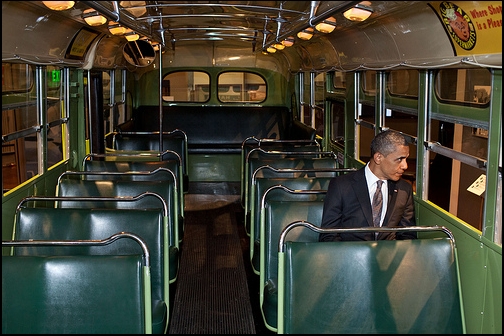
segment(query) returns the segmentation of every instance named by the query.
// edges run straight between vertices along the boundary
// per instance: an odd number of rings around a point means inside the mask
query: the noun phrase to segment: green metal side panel
[[[452,215],[441,209],[430,208],[422,201],[417,204],[417,221],[425,225],[437,225],[447,227],[453,234],[457,245],[466,328],[467,334],[495,333],[502,334],[502,246],[498,246],[482,237],[481,232],[461,222]]]
[[[68,163],[64,163],[53,167],[43,176],[37,176],[12,190],[2,195],[2,240],[11,240],[12,238],[15,211],[18,204],[23,198],[30,196],[37,196],[41,195],[46,196],[54,196],[55,194],[57,180],[60,174],[68,169]],[[9,255],[9,248],[2,248],[2,255]]]
[[[485,290],[484,294],[485,300],[483,308],[481,331],[482,334],[488,334],[493,333],[498,334],[502,334],[502,247],[500,246],[496,249],[483,247],[486,253],[484,268],[487,272],[487,277],[485,283]]]

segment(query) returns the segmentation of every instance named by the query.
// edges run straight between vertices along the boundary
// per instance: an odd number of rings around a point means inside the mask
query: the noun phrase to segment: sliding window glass
[[[163,101],[186,102],[207,102],[210,98],[210,78],[207,73],[199,71],[177,71],[168,74],[163,77],[162,86],[162,97]]]
[[[483,216],[483,207],[485,198],[486,168],[488,157],[488,148],[489,106],[491,78],[490,72],[484,69],[444,69],[437,73],[435,79],[435,89],[436,97],[442,103],[434,105],[429,121],[429,174],[428,199],[445,210],[463,220],[478,230],[482,230]]]
[[[47,85],[47,139],[47,167],[50,167],[63,160],[63,150],[62,125],[65,121],[64,106],[64,88],[63,81],[64,77],[61,69],[54,66],[47,66],[46,87]]]
[[[37,110],[35,75],[35,67],[28,64],[2,63],[2,185],[4,193],[36,175],[41,171],[39,163],[42,153],[36,149],[42,144],[38,142],[38,133],[41,128],[41,122]]]

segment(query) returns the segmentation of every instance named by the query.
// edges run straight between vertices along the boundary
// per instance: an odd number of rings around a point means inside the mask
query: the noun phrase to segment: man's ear
[[[381,153],[377,152],[373,154],[373,159],[375,163],[376,164],[380,164],[383,157],[383,155]]]

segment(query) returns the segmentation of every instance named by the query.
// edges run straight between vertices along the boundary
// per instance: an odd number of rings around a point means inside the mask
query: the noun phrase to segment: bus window
[[[13,188],[36,175],[40,173],[39,168],[39,154],[37,143],[37,133],[36,128],[40,127],[38,120],[35,102],[31,102],[27,101],[27,106],[2,110],[2,135],[3,139],[2,146],[2,175],[3,191],[5,192]],[[26,130],[27,132],[25,136],[22,132]]]
[[[358,117],[359,121],[356,132],[356,140],[358,144],[358,152],[355,153],[355,157],[366,163],[370,158],[370,144],[375,135],[375,129],[377,126],[375,123],[375,115],[374,96],[376,93],[376,81],[377,71],[371,70],[360,72],[361,84],[362,88],[360,89],[364,92],[364,96],[370,96],[359,98]]]
[[[112,84],[112,80],[111,75],[109,71],[103,71],[102,74],[103,96],[103,107],[104,129],[106,134],[112,131],[111,118],[111,110],[114,103],[110,100],[114,98],[113,92],[111,93],[113,85]]]
[[[373,96],[376,94],[376,87],[377,83],[376,82],[376,78],[377,72],[373,70],[363,71],[362,82],[362,86],[364,93],[368,95]]]
[[[300,116],[300,120],[304,123],[311,126],[312,112],[310,106],[311,99],[310,94],[310,72],[303,72],[299,74],[301,83],[301,88],[302,90],[301,95]]]
[[[341,72],[335,71],[333,75],[333,88],[336,89],[346,89],[346,74],[343,72]]]
[[[3,92],[2,121],[2,158],[3,174],[2,185],[4,193],[33,177],[42,173],[46,169],[63,160],[63,145],[62,126],[66,117],[63,109],[64,103],[64,78],[62,69],[55,66],[41,67],[37,69],[42,78],[47,96],[38,99],[44,99],[45,104],[39,104],[35,95],[37,91],[33,82],[35,69],[29,65],[16,65],[3,63],[4,89],[8,92]],[[39,111],[37,106],[43,106],[43,110]],[[44,157],[48,158],[46,162],[42,161]]]
[[[387,88],[390,95],[396,96],[416,98],[418,97],[418,91],[419,75],[418,70],[393,70],[388,73],[387,82]]]
[[[64,76],[61,76],[62,70],[53,66],[47,66],[47,75],[46,80],[48,89],[47,106],[47,122],[48,126],[47,135],[47,166],[49,167],[63,160],[62,135],[62,125],[65,115],[62,114],[63,112],[62,108],[64,100],[64,95],[62,81]]]
[[[344,102],[330,100],[330,104],[331,122],[332,123],[331,130],[331,141],[335,144],[340,145],[338,146],[344,147],[345,143],[344,144],[345,134],[345,106]]]
[[[490,120],[489,101],[491,97],[491,73],[485,69],[442,69],[437,72],[434,82],[434,91],[441,104],[433,104],[433,112],[429,123],[430,135],[429,142],[435,145],[429,151],[429,180],[428,199],[447,211],[463,220],[478,230],[483,231],[483,207],[485,196],[486,170],[485,165],[488,153],[488,127]],[[452,109],[453,105],[459,105],[459,109]],[[435,149],[439,144],[441,151]],[[477,185],[483,188],[473,188]],[[485,93],[477,91],[482,89]]]
[[[119,124],[126,122],[127,118],[126,114],[124,85],[123,82],[124,81],[123,77],[126,73],[125,70],[117,69],[114,72],[114,100],[113,104],[114,104],[112,117],[112,121],[113,129]]]
[[[375,112],[374,105],[362,104],[361,102],[360,106],[359,115],[360,123],[358,128],[359,132],[358,142],[359,144],[359,152],[357,158],[365,163],[369,161],[371,155],[370,152],[370,146],[371,142],[375,135],[374,126],[375,128]]]
[[[32,87],[34,83],[33,71],[34,71],[32,66],[27,64],[18,64],[2,63],[2,94],[17,92],[28,92]]]
[[[491,97],[491,73],[486,69],[443,69],[438,72],[435,85],[437,97],[443,102],[449,102],[470,103],[480,105],[488,105]]]
[[[248,72],[224,72],[219,75],[217,80],[218,82],[218,100],[225,103],[228,102],[234,102],[259,103],[265,101],[267,90],[265,79],[256,74]]]
[[[323,137],[324,135],[324,114],[325,92],[326,92],[325,87],[325,83],[326,73],[318,73],[315,77],[314,82],[315,98],[314,107],[315,105],[314,118],[314,125],[312,125],[316,130],[316,135]]]
[[[477,229],[482,231],[484,193],[480,193],[481,189],[474,188],[474,184],[479,182],[484,184],[485,174],[484,169],[469,165],[458,159],[456,153],[458,152],[478,158],[483,162],[487,160],[488,136],[486,130],[455,123],[433,119],[431,123],[431,136],[429,141],[436,143],[453,150],[453,155],[449,156],[429,151],[429,178],[428,199],[437,205],[468,223]]]
[[[65,112],[63,107],[65,98],[64,87],[63,83],[65,79],[61,68],[53,66],[47,66],[46,71],[47,100],[46,111],[47,137],[45,138],[47,151],[47,167],[51,167],[64,159],[63,150],[62,126],[65,121]],[[41,141],[44,141],[44,137],[42,137]]]
[[[2,108],[2,181],[3,193],[13,188],[34,176],[40,173],[40,153],[37,149],[39,148],[39,139],[37,130],[41,129],[41,122],[38,116],[36,99],[31,93],[34,89],[34,73],[35,69],[30,65],[26,64],[15,64],[3,63]]]
[[[323,137],[324,133],[324,122],[325,86],[325,79],[326,73],[321,73],[305,72],[299,74],[301,83],[300,85],[302,90],[301,94],[302,98],[301,100],[300,119],[303,123],[316,129],[316,135]]]
[[[208,74],[200,71],[178,71],[167,74],[163,78],[162,85],[163,101],[190,102],[205,102],[210,99],[209,92],[210,78]]]

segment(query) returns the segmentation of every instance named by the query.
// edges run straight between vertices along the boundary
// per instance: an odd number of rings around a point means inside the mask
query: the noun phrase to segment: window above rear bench
[[[261,76],[252,72],[232,71],[223,72],[218,75],[216,84],[217,90],[214,89],[208,73],[201,71],[175,71],[164,75],[163,80],[162,89],[163,101],[170,102],[190,102],[207,103],[212,99],[212,95],[221,103],[263,103],[266,99],[267,87],[265,79]]]

